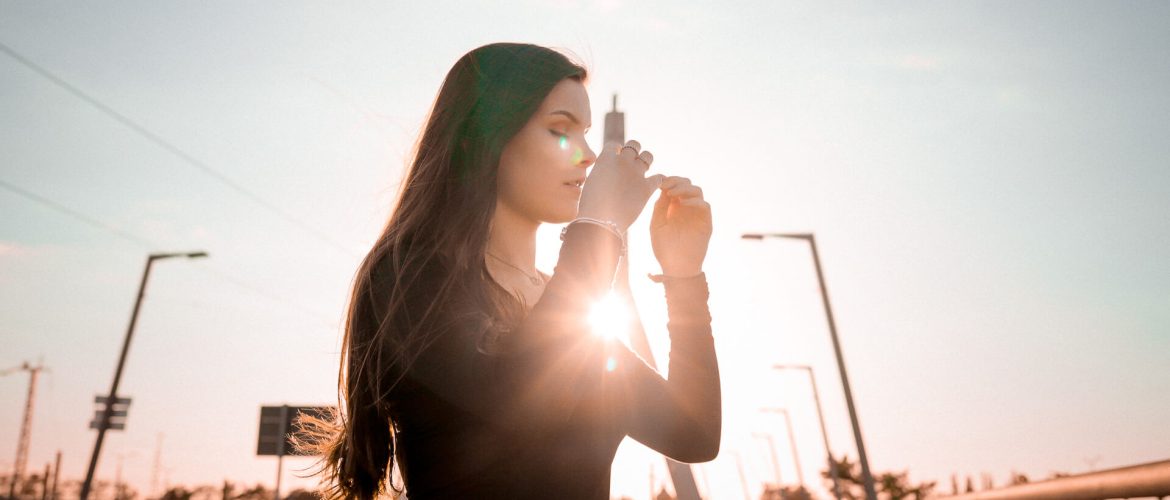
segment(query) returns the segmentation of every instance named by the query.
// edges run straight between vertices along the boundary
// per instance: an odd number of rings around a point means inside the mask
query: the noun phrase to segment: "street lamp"
[[[798,477],[798,483],[800,487],[804,488],[803,473],[796,444],[790,416],[787,409],[781,408],[761,408],[760,411],[782,414],[785,418],[786,426],[790,444]]]
[[[770,237],[803,240],[808,242],[811,248],[823,303],[841,379],[860,461],[865,491],[867,500],[876,500],[876,493],[866,454],[848,379],[842,353],[828,296],[814,236],[810,233],[743,233],[742,239],[761,240]]]
[[[80,493],[80,500],[88,500],[89,495],[100,452],[117,397],[117,392],[130,343],[144,295],[145,289],[153,261],[176,257],[198,258],[207,257],[207,253],[203,251],[195,252],[165,253],[149,254],[141,281],[129,326],[124,341],[112,385],[102,417],[98,419],[98,433],[85,480]]]
[[[771,455],[775,470],[776,482],[777,488],[781,488],[781,471],[773,435],[769,433],[765,433],[753,432],[753,437],[766,439],[768,442]]]
[[[742,457],[739,451],[734,451],[738,472],[745,497],[745,500],[752,500],[751,493],[747,481],[744,469]]]
[[[788,369],[797,369],[806,371],[810,379],[819,422],[824,444],[828,457],[829,469],[834,486],[834,492],[836,500],[841,500],[841,494],[837,470],[828,441],[826,428],[824,423],[822,410],[814,374],[811,366],[803,365],[774,365],[774,368],[779,370]]]

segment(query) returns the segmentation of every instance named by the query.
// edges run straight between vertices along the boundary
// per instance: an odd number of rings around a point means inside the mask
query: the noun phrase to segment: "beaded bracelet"
[[[619,237],[621,244],[621,255],[625,255],[627,251],[627,241],[624,233],[619,228],[617,224],[611,221],[597,219],[586,217],[577,217],[568,223],[562,230],[560,234],[560,238],[563,242],[568,229],[573,223],[580,222],[584,222],[598,225],[605,228]]]

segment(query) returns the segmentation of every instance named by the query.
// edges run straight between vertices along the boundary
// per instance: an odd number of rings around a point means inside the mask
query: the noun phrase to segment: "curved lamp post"
[[[93,478],[104,439],[117,398],[117,392],[129,347],[151,268],[153,261],[176,257],[198,258],[207,257],[207,253],[203,251],[195,252],[149,254],[141,281],[131,319],[124,341],[112,385],[102,417],[98,419],[98,433],[84,483],[80,493],[80,500],[88,500]]]
[[[804,489],[805,485],[803,479],[803,472],[796,444],[790,415],[787,409],[783,408],[770,408],[761,408],[761,411],[780,414],[784,416],[790,445],[793,456],[798,479],[798,485]]]
[[[828,441],[826,428],[824,423],[822,410],[814,374],[811,366],[803,365],[775,365],[772,367],[779,370],[788,369],[797,369],[807,371],[812,385],[812,390],[823,440],[828,460],[830,474],[834,485],[834,495],[837,500],[841,500],[841,494],[836,466],[832,456],[832,452]]]
[[[757,438],[766,439],[768,443],[771,456],[774,467],[774,473],[776,477],[776,485],[779,489],[782,485],[781,470],[776,449],[773,435],[769,433],[753,432],[752,435]]]
[[[877,500],[873,478],[870,471],[857,416],[854,404],[833,316],[824,280],[814,235],[810,233],[744,233],[741,238],[753,240],[762,240],[766,238],[781,238],[802,240],[808,242],[811,248],[821,294],[842,383],[855,441],[857,447],[866,496],[867,500]]]

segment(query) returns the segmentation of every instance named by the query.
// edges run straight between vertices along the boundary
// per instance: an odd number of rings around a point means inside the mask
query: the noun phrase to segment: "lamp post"
[[[799,486],[804,487],[803,474],[802,468],[796,444],[790,415],[787,409],[781,408],[761,408],[761,411],[780,414],[784,416],[791,449],[793,456],[798,478],[798,482]]]
[[[84,483],[83,483],[80,494],[80,500],[87,500],[91,489],[93,479],[101,449],[117,397],[117,392],[128,351],[144,295],[145,289],[153,261],[176,257],[199,258],[208,256],[207,252],[199,251],[198,252],[149,254],[141,281],[129,326],[124,341],[113,381],[102,417],[98,421],[98,433]]]
[[[766,439],[769,445],[769,448],[774,466],[774,471],[776,478],[777,489],[781,487],[781,470],[775,445],[773,435],[769,433],[757,433],[753,433],[753,437]]]
[[[737,450],[734,453],[736,459],[737,469],[745,497],[745,500],[752,500],[750,490],[748,485],[741,455]]]
[[[770,237],[803,240],[809,243],[812,253],[820,290],[840,375],[860,462],[866,496],[867,500],[876,500],[876,493],[866,454],[848,379],[841,349],[821,267],[814,235],[810,233],[793,234],[789,233],[743,233],[742,239],[761,240]]]
[[[837,500],[841,500],[841,494],[837,470],[828,441],[826,428],[824,423],[822,410],[814,374],[811,366],[803,365],[774,365],[774,368],[779,370],[788,369],[797,369],[806,371],[810,379],[819,422],[824,444],[828,458],[829,470],[834,486],[834,495]]]

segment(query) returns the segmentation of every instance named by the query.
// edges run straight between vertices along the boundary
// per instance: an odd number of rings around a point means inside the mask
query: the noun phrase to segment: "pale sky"
[[[0,3],[0,42],[181,152],[181,157],[0,51],[0,180],[109,228],[103,229],[0,186],[0,370],[40,359],[49,368],[38,388],[28,469],[38,471],[61,449],[64,478],[83,478],[93,445],[93,396],[108,391],[147,253],[205,249],[210,259],[162,261],[155,266],[119,393],[133,399],[126,431],[107,435],[99,477],[113,479],[118,453],[124,456],[123,476],[148,494],[158,433],[165,476],[174,484],[274,481],[275,458],[254,456],[260,405],[335,403],[341,319],[353,271],[389,215],[409,149],[445,74],[460,55],[487,42],[522,41],[569,49],[590,67],[595,150],[613,92],[627,117],[627,134],[656,155],[653,172],[691,177],[712,205],[715,230],[706,264],[724,395],[724,443],[718,459],[694,469],[702,491],[712,498],[743,498],[735,458],[742,455],[753,496],[775,474],[766,442],[752,433],[775,434],[783,482],[794,483],[796,471],[781,418],[759,408],[789,407],[806,482],[818,488],[825,455],[806,378],[769,369],[775,363],[811,364],[816,372],[834,453],[856,455],[808,248],[796,242],[740,240],[743,232],[815,231],[871,464],[874,471],[909,470],[913,481],[935,480],[948,492],[950,474],[992,474],[1001,485],[1013,470],[1037,477],[1170,459],[1170,51],[1167,2],[1098,2],[746,3],[555,0],[483,5],[448,2],[315,4],[286,2]],[[634,291],[662,366],[668,349],[661,289],[641,276],[659,270],[647,243],[646,216],[631,228]],[[627,440],[615,461],[612,494],[646,498],[650,471],[662,483],[666,467],[642,446]],[[28,376],[0,377],[0,471],[12,468]],[[550,273],[556,261],[558,225],[540,232],[538,267]],[[286,459],[284,490],[301,483],[291,470],[311,462]],[[220,173],[262,204],[200,169]]]

